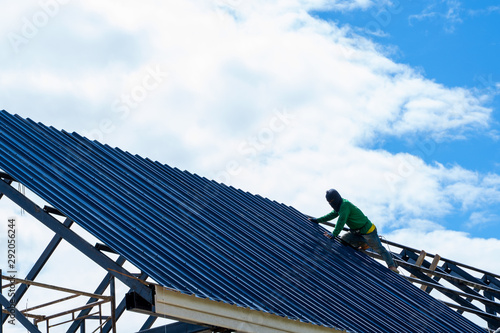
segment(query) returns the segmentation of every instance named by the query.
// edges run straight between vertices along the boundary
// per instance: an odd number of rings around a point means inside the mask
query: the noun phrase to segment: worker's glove
[[[318,223],[317,219],[313,217],[311,217],[307,219],[311,221],[311,222]]]
[[[332,239],[334,238],[332,233],[331,233],[327,231],[325,231],[324,233],[324,237],[325,236],[328,238]]]

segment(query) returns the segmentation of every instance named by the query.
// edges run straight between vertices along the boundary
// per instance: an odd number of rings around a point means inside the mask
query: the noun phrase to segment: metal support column
[[[94,292],[96,294],[103,294],[109,285],[112,278],[112,274],[108,273],[106,275]],[[83,324],[83,320],[75,320],[72,324],[66,333],[76,333],[78,327]],[[77,317],[80,318],[85,316],[90,313],[90,309],[86,309],[81,311]],[[120,256],[116,261],[118,265],[122,266],[126,261],[124,257]],[[87,303],[88,304],[92,303],[97,300],[93,298],[90,298]],[[116,306],[113,306],[113,309],[116,309]],[[116,314],[115,317],[116,319]]]
[[[115,279],[112,275],[111,277],[110,284],[111,308],[111,319],[112,331],[113,333],[117,333],[116,330],[116,315],[115,311],[116,305],[116,300],[115,283]]]
[[[116,306],[115,307],[115,316],[116,320],[118,320],[124,312],[126,309],[126,298],[124,297],[120,303]],[[103,333],[109,333],[111,329],[111,323],[107,322],[103,328]],[[142,274],[138,277],[141,280],[145,280],[149,277],[144,273],[140,273]]]
[[[0,333],[3,333],[3,322],[4,321],[0,322]],[[4,305],[0,304],[0,315],[1,313],[3,317],[3,306]],[[3,289],[0,283],[0,297],[3,297],[2,290],[3,292]],[[2,271],[0,268],[0,276],[2,276]]]

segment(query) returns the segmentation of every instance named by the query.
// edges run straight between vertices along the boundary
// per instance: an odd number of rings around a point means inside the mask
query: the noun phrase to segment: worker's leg
[[[361,247],[364,248],[364,246],[368,244],[367,243],[364,237],[360,235],[352,233],[353,232],[346,232],[341,238],[342,241],[353,247],[357,249]]]
[[[391,255],[385,248],[382,244],[378,236],[377,229],[375,229],[375,230],[368,234],[364,234],[363,236],[366,241],[371,248],[377,253],[382,256],[383,260],[387,263],[388,267],[397,267]]]

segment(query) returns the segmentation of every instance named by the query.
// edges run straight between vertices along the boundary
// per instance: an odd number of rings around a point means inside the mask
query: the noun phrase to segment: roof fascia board
[[[199,322],[210,325],[232,329],[238,332],[279,333],[291,332],[312,333],[334,333],[347,332],[331,328],[310,324],[271,314],[221,302],[200,298],[193,295],[187,295],[155,284],[155,311],[157,315],[165,316],[187,322]]]
[[[149,329],[145,330],[141,330],[137,333],[166,333],[164,332],[173,333],[189,333],[208,332],[212,332],[212,329],[208,327],[196,325],[188,323],[177,322],[177,323],[168,324],[164,326]]]
[[[141,281],[128,277],[132,275],[126,270],[108,257],[99,251],[80,236],[70,229],[65,226],[52,216],[46,212],[31,200],[15,189],[3,180],[0,180],[0,193],[4,193],[7,197],[27,212],[75,247],[101,267],[108,271],[117,278],[132,289],[147,301],[151,303],[153,302],[152,290]]]

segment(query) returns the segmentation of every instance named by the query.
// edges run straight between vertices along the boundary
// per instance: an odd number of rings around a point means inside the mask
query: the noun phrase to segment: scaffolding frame
[[[108,322],[112,322],[112,332],[116,333],[115,309],[114,306],[115,301],[114,282],[112,282],[111,295],[109,296],[99,295],[57,286],[2,275],[0,279],[10,282],[3,286],[2,289],[9,288],[13,285],[19,284],[21,285],[38,287],[70,294],[71,295],[28,308],[20,311],[21,314],[27,318],[33,318],[34,322],[34,326],[38,327],[39,323],[46,322],[46,332],[49,333],[51,328],[59,326],[70,322],[81,321],[88,319],[94,319],[99,320],[99,326],[92,332],[94,333],[98,331],[102,333],[104,325]],[[89,297],[97,300],[81,306],[61,312],[54,313],[46,315],[33,313],[33,311],[38,310],[78,298],[79,297]],[[108,303],[110,306],[110,316],[103,316],[101,307]],[[50,321],[67,315],[71,315],[71,319],[54,323]],[[81,315],[75,317],[75,312],[89,309],[89,314]],[[6,308],[2,313],[11,315]],[[95,307],[99,308],[90,313]]]

